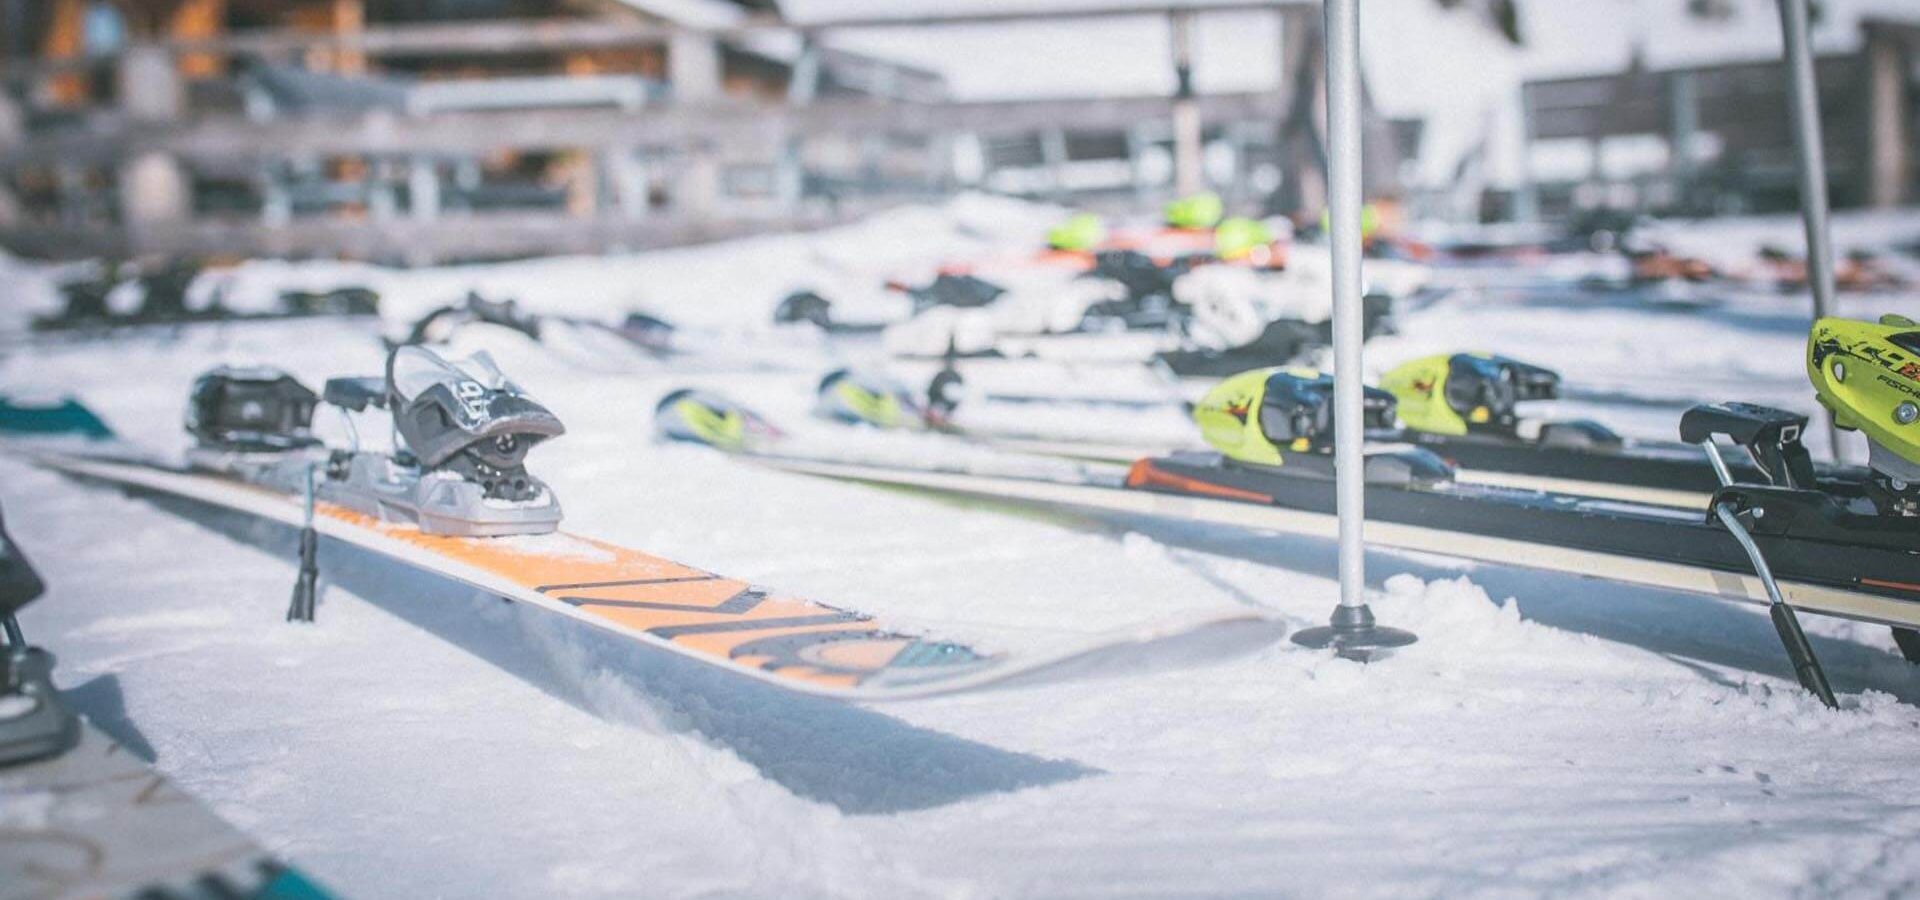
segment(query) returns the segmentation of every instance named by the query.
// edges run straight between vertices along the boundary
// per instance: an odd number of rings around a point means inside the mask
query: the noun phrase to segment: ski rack
[[[1766,559],[1751,534],[1748,523],[1765,517],[1765,507],[1741,503],[1741,490],[1720,453],[1714,437],[1723,435],[1745,449],[1777,487],[1803,490],[1813,486],[1812,462],[1800,438],[1808,421],[1805,416],[1746,403],[1725,403],[1695,406],[1683,414],[1680,427],[1682,440],[1701,447],[1721,484],[1710,503],[1712,514],[1730,533],[1746,553],[1769,598],[1769,614],[1800,684],[1830,709],[1839,709],[1838,702],[1792,606],[1787,603]]]

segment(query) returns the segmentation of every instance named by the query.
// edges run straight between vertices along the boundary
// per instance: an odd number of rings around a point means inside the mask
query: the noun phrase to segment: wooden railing
[[[1282,16],[1285,32],[1317,27],[1317,4],[1291,0],[1215,0],[1198,6],[1131,7],[802,23],[750,21],[706,29],[584,21],[540,24],[493,22],[385,27],[347,34],[238,33],[219,40],[143,45],[110,57],[5,67],[3,77],[17,84],[111,64],[117,74],[118,104],[32,124],[0,94],[0,244],[34,255],[144,254],[340,255],[411,262],[647,247],[827,223],[888,204],[954,187],[953,149],[958,143],[1035,134],[1064,147],[1067,133],[1128,135],[1122,147],[1171,143],[1179,178],[1190,183],[1200,170],[1202,127],[1249,123],[1278,130],[1296,90],[1235,94],[981,102],[816,95],[821,35],[840,30],[1128,16],[1166,16],[1179,44],[1197,14],[1261,12]],[[376,109],[286,114],[267,119],[191,107],[175,61],[183,54],[275,60],[324,49],[378,58],[430,55],[556,52],[638,46],[665,47],[668,100],[640,105],[554,106],[506,111]],[[506,149],[576,156],[565,207],[477,213],[443,204],[444,184],[461,162]],[[720,47],[727,41],[775,31],[799,33],[804,51],[784,99],[742,100],[723,91]],[[342,162],[365,174],[365,200],[321,215],[294,214],[285,169]],[[209,173],[254,184],[262,195],[257,214],[196,210],[196,180]],[[4,185],[27,175],[55,188],[55,207],[5,195]],[[1138,185],[1163,195],[1196,185]]]

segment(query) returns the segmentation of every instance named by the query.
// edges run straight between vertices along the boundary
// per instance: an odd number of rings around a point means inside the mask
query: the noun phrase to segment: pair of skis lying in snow
[[[1161,656],[1215,658],[1273,643],[1283,631],[1278,620],[1245,609],[1147,625],[1026,653],[998,653],[887,629],[865,615],[771,592],[749,584],[619,546],[561,533],[553,491],[523,468],[527,449],[564,431],[550,413],[519,391],[484,356],[453,365],[416,346],[395,351],[385,379],[337,379],[326,384],[326,401],[354,410],[388,407],[404,449],[394,454],[325,448],[308,431],[319,396],[290,377],[270,370],[215,370],[195,383],[186,421],[199,443],[184,463],[158,461],[124,444],[15,442],[7,448],[46,468],[140,492],[151,492],[300,528],[302,569],[288,618],[313,617],[317,543],[322,535],[628,639],[636,652],[664,652],[797,693],[853,701],[911,698],[1152,662]],[[0,884],[54,896],[216,896],[284,900],[321,900],[326,891],[274,858],[69,709],[51,681],[52,655],[26,644],[12,613],[42,592],[41,582],[0,530],[0,785],[0,805],[36,811],[0,826]],[[0,432],[47,434],[71,409],[22,405],[0,407]],[[91,415],[71,434],[99,439],[106,428]]]
[[[668,651],[796,692],[855,701],[914,698],[1050,676],[1069,667],[1151,659],[1156,649],[1217,643],[1223,654],[1278,640],[1284,628],[1276,618],[1240,608],[1063,641],[1028,653],[998,652],[890,629],[866,615],[793,597],[613,544],[559,532],[560,508],[553,491],[523,468],[528,448],[565,430],[484,357],[450,363],[420,346],[402,346],[392,354],[385,379],[334,379],[325,386],[324,401],[355,411],[387,407],[403,446],[396,454],[325,448],[310,433],[310,423],[321,396],[278,371],[219,369],[195,384],[186,422],[199,443],[184,463],[161,461],[122,445],[12,445],[36,464],[91,480],[169,495],[303,529],[303,571],[290,618],[311,616],[316,537],[324,536],[619,635],[640,649]]]
[[[1419,402],[1448,405],[1463,423],[1511,425],[1507,438],[1466,426],[1451,435],[1393,431],[1395,393],[1368,389],[1368,430],[1401,442],[1368,447],[1366,479],[1367,536],[1372,545],[1529,567],[1775,606],[1776,623],[1794,608],[1889,625],[1907,658],[1920,663],[1920,471],[1919,325],[1891,316],[1878,325],[1822,319],[1810,337],[1808,364],[1818,398],[1847,426],[1866,431],[1875,450],[1870,468],[1814,466],[1800,442],[1806,416],[1738,403],[1699,406],[1682,416],[1680,444],[1641,444],[1609,439],[1590,422],[1526,427],[1511,415],[1515,400],[1546,395],[1542,373],[1503,358],[1438,359],[1407,382]],[[837,479],[1105,515],[1147,517],[1328,538],[1337,531],[1331,451],[1331,379],[1303,370],[1272,369],[1227,379],[1192,408],[1212,452],[1183,452],[1137,459],[1123,466],[1086,462],[1039,471],[997,460],[935,463],[814,453],[788,446],[759,416],[715,394],[679,391],[663,399],[655,416],[666,436],[713,445],[775,468]],[[819,412],[829,418],[880,426],[914,421],[915,397],[881,380],[837,372],[821,383]],[[1039,446],[1082,461],[1102,455],[1066,444],[970,435],[988,444]],[[943,396],[937,380],[931,395],[935,428],[951,431]],[[1746,452],[1751,462],[1728,463],[1715,437]]]

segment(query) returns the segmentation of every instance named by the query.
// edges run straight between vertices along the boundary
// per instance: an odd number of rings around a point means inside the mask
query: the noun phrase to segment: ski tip
[[[682,387],[669,392],[655,405],[654,424],[657,435],[664,440],[701,444],[730,452],[740,452],[756,449],[783,437],[782,432],[752,410],[718,393]]]
[[[75,397],[66,396],[55,399],[19,398],[0,394],[0,435],[9,438],[28,438],[37,439],[67,437],[95,441],[113,440],[117,435],[96,412]]]

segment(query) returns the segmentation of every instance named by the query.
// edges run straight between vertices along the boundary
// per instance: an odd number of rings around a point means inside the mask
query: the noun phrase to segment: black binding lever
[[[329,378],[324,384],[322,398],[327,403],[356,412],[364,411],[370,407],[381,408],[387,405],[387,386],[384,378],[379,376]]]
[[[1560,395],[1561,377],[1555,370],[1504,357],[1495,357],[1511,372],[1515,402],[1523,402],[1558,399]]]
[[[1749,403],[1727,402],[1694,406],[1683,414],[1680,425],[1681,441],[1696,445],[1708,444],[1717,436],[1725,436],[1733,443],[1745,449],[1774,485],[1804,490],[1816,487],[1811,457],[1801,442],[1809,418],[1804,415]],[[1724,484],[1731,484],[1731,479],[1715,451],[1709,455]]]
[[[1829,708],[1838,709],[1837,700],[1792,607],[1787,602],[1765,558],[1752,535],[1750,526],[1766,513],[1764,508],[1743,509],[1731,490],[1735,483],[1713,439],[1722,434],[1746,450],[1777,487],[1808,490],[1815,485],[1810,458],[1800,439],[1808,420],[1806,416],[1752,404],[1732,402],[1694,406],[1683,415],[1680,427],[1682,440],[1702,447],[1723,487],[1712,499],[1709,521],[1718,520],[1740,544],[1768,595],[1770,615],[1800,684]]]
[[[5,644],[0,649],[0,766],[33,760],[62,753],[77,742],[80,730],[75,716],[63,705],[50,679],[55,658],[48,652],[27,644],[14,614],[44,592],[44,583],[7,535],[0,520],[0,626],[4,627]]]

